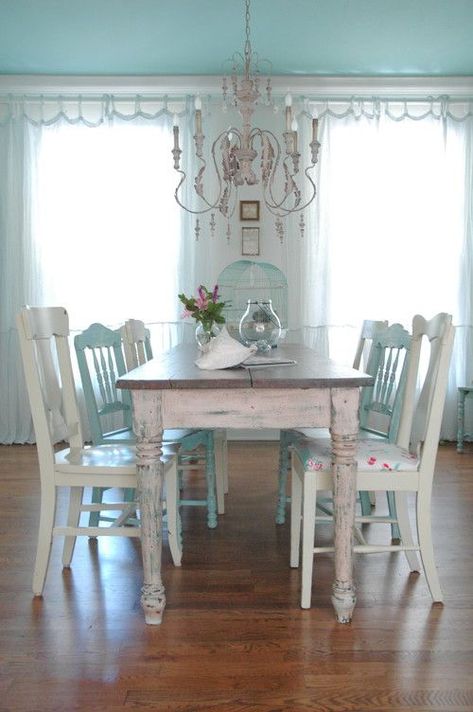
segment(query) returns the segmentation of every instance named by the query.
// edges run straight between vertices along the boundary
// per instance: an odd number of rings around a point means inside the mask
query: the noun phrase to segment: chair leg
[[[174,458],[172,464],[165,469],[166,510],[167,517],[168,539],[170,549],[173,562],[176,567],[180,567],[182,560],[182,545],[180,521],[180,516],[178,504],[179,500],[179,493],[177,469],[177,458]]]
[[[396,502],[394,492],[389,491],[386,493],[387,499],[390,519],[391,518],[398,520],[398,517],[396,509]],[[391,539],[393,544],[399,543],[401,540],[401,536],[399,527],[397,523],[393,523],[391,526]]]
[[[43,591],[50,555],[53,535],[56,505],[56,487],[52,486],[41,493],[40,517],[36,556],[33,577],[33,594],[36,596],[41,596]]]
[[[228,470],[228,456],[227,433],[225,429],[217,429],[214,433],[214,437],[216,457],[216,475],[217,481],[220,475],[223,485],[223,490],[224,494],[228,494],[229,489]]]
[[[93,504],[102,503],[103,495],[105,488],[93,487],[91,501]],[[89,518],[89,527],[98,527],[100,519],[100,511],[95,511],[90,513]]]
[[[421,557],[425,574],[432,598],[434,602],[443,602],[443,596],[435,563],[431,531],[431,515],[430,511],[431,501],[431,492],[425,492],[417,495],[417,527],[420,550]]]
[[[299,567],[300,551],[300,541],[302,514],[302,480],[293,466],[291,477],[291,501],[290,540],[290,565],[293,569]]]
[[[71,527],[76,527],[79,525],[80,515],[80,509],[83,499],[84,488],[78,487],[74,487],[70,489],[69,502],[69,508],[68,512],[67,525]],[[64,540],[62,562],[64,568],[69,568],[71,563],[77,537],[75,536],[66,536]]]
[[[216,484],[217,506],[218,514],[225,514],[225,507],[224,496],[227,491],[228,493],[228,478],[225,471],[225,460],[226,438],[221,434],[225,435],[225,431],[217,430],[219,431],[214,431],[215,466],[216,474]]]
[[[359,496],[361,508],[361,512],[363,516],[371,516],[372,507],[371,502],[370,493],[366,491],[360,491]]]
[[[215,456],[213,432],[209,431],[206,450],[206,469],[207,491],[207,526],[212,529],[217,527],[217,506],[215,490]]]
[[[286,494],[287,484],[287,478],[289,459],[289,440],[287,431],[282,430],[280,434],[279,449],[278,491],[278,500],[275,520],[277,524],[285,524],[287,496]]]
[[[408,507],[407,494],[404,492],[395,492],[395,504],[397,515],[397,519],[400,532],[400,540],[403,545],[408,546],[414,546],[414,541],[412,535],[408,511]],[[406,551],[405,554],[411,571],[420,572],[420,563],[416,551]]]
[[[457,452],[462,453],[464,450],[464,413],[466,392],[458,391],[457,410]]]
[[[301,607],[307,609],[311,607],[312,578],[313,576],[314,554],[315,526],[316,504],[316,476],[312,473],[305,472],[303,483],[303,511],[302,534],[302,578]]]

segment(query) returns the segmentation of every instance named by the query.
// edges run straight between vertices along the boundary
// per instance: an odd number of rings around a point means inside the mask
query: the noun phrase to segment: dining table
[[[164,429],[274,429],[329,428],[332,442],[334,484],[333,503],[334,527],[334,580],[332,588],[332,601],[338,622],[346,623],[351,620],[356,601],[353,579],[353,558],[352,541],[355,516],[356,486],[356,454],[359,420],[358,412],[360,388],[374,384],[371,376],[318,355],[314,350],[302,345],[288,344],[271,350],[269,357],[274,360],[274,365],[230,368],[219,370],[202,370],[195,364],[198,354],[196,344],[180,344],[117,379],[117,387],[131,391],[134,431],[136,438],[137,488],[141,522],[141,537],[143,568],[142,605],[146,624],[161,624],[166,601],[161,569],[162,561],[162,507],[163,465],[161,458]],[[280,360],[294,361],[289,365],[277,365]]]

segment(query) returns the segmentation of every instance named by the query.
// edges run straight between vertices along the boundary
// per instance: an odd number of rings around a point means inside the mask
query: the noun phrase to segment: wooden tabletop
[[[270,355],[276,358],[285,358],[295,360],[296,365],[245,369],[241,368],[208,371],[199,369],[195,364],[198,353],[195,344],[182,344],[117,379],[117,387],[135,390],[237,388],[300,388],[359,387],[373,384],[374,380],[371,376],[351,368],[340,365],[330,360],[318,357],[312,349],[301,345],[285,345],[272,350]]]

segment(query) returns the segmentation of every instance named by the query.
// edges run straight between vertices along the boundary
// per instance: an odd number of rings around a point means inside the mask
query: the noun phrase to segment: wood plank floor
[[[145,626],[139,604],[141,573],[139,541],[124,540],[79,541],[71,570],[61,571],[59,541],[55,543],[43,600],[33,600],[30,590],[38,514],[39,485],[34,446],[0,447],[0,586],[0,710],[38,712],[81,710],[151,710],[175,712],[305,711],[358,712],[393,710],[473,710],[473,449],[458,456],[452,444],[440,447],[434,496],[435,546],[446,605],[432,605],[423,575],[409,575],[406,562],[401,554],[363,556],[356,561],[358,603],[351,626],[336,624],[330,601],[332,557],[319,557],[313,591],[313,609],[304,612],[299,607],[299,572],[289,568],[289,527],[274,525],[277,449],[274,443],[229,443],[230,492],[226,499],[227,511],[215,531],[207,530],[203,507],[184,510],[185,553],[182,570],[173,568],[167,548],[164,555],[168,603],[162,627]]]

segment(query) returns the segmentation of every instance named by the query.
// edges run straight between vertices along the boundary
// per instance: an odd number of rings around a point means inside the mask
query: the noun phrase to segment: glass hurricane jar
[[[256,344],[258,351],[263,352],[269,351],[272,347],[276,345],[281,335],[281,324],[280,320],[273,308],[271,300],[252,300],[248,299],[247,308],[240,321],[239,328],[239,332],[240,338],[244,344],[248,346]]]

